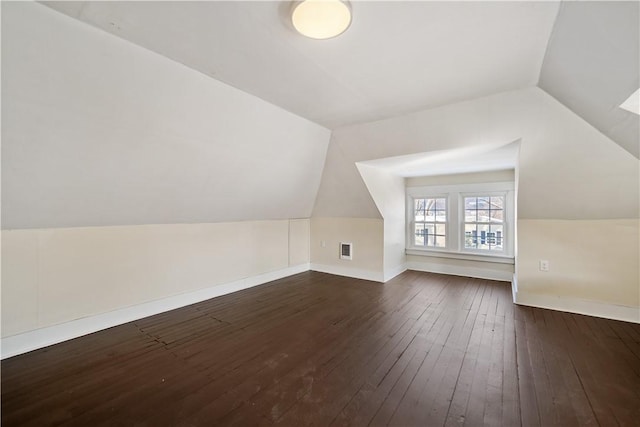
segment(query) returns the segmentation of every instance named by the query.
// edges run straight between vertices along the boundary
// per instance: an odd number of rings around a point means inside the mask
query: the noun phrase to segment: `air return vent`
[[[351,260],[352,260],[353,251],[353,247],[352,243],[347,243],[341,242],[340,245],[340,259]]]

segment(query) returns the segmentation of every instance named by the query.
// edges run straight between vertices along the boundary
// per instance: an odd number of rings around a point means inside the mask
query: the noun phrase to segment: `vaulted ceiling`
[[[639,28],[640,12],[640,2],[634,1],[618,2],[563,2],[553,30],[541,72],[539,86],[611,139],[616,142],[636,157],[640,155],[640,131],[639,116],[618,107],[640,87],[640,32]]]
[[[291,2],[159,2],[44,2],[50,7],[158,53],[331,129],[355,123],[371,121],[506,91],[538,85],[637,158],[640,152],[638,115],[617,108],[639,85],[638,2],[365,2],[352,2],[353,22],[348,31],[338,38],[321,41],[307,39],[295,32],[287,19]]]

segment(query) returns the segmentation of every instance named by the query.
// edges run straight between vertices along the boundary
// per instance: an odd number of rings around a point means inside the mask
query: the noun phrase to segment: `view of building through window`
[[[513,219],[513,205],[514,201],[513,182],[485,183],[423,187],[407,187],[406,219],[407,223],[407,249],[425,253],[432,251],[451,254],[504,257],[512,257],[514,232]]]
[[[415,246],[438,247],[442,248],[446,247],[446,225],[447,219],[446,198],[422,198],[414,200],[415,235],[414,242]]]
[[[496,251],[504,251],[504,196],[475,196],[473,197],[464,197],[465,220],[464,227],[464,244],[466,249],[478,249]]]

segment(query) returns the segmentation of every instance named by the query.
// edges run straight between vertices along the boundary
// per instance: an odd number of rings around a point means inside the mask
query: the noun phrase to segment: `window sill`
[[[414,249],[407,248],[404,252],[408,255],[424,256],[444,258],[466,260],[505,264],[514,264],[514,258],[509,256],[501,255],[490,255],[469,253],[453,252],[455,251],[436,250]]]

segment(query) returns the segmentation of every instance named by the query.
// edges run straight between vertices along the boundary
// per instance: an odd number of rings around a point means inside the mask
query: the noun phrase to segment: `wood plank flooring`
[[[6,360],[1,363],[2,426],[90,426],[332,425],[453,426],[640,426],[640,325],[513,305],[510,287],[505,283],[408,271],[385,284],[309,272],[134,322]]]

